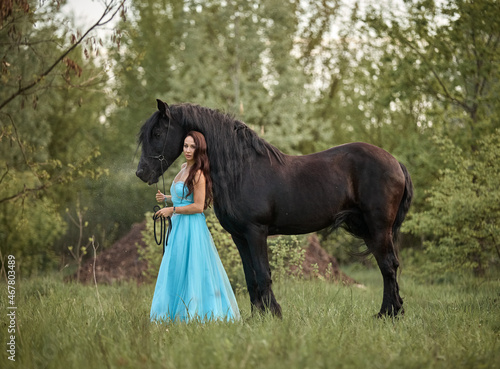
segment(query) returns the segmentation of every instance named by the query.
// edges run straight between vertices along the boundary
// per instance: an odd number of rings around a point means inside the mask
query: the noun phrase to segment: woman
[[[171,196],[166,196],[159,191],[156,195],[157,202],[163,202],[170,197],[174,206],[161,209],[156,214],[165,217],[171,216],[172,228],[161,264],[153,297],[150,315],[151,320],[189,321],[194,319],[203,321],[210,320],[238,320],[240,316],[235,297],[207,226],[203,212],[212,202],[212,187],[205,137],[199,132],[192,131],[188,133],[184,141],[183,151],[186,161],[175,178],[170,189]]]

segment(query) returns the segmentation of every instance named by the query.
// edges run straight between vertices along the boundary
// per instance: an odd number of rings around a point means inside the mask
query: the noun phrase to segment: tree
[[[430,105],[429,113],[439,113],[438,118],[419,123],[428,126],[439,127],[447,135],[463,146],[470,145],[483,135],[491,133],[500,124],[500,120],[497,115],[500,89],[499,79],[500,73],[500,24],[498,20],[500,8],[495,0],[477,0],[473,1],[459,0],[438,5],[432,0],[406,1],[408,16],[402,20],[392,13],[388,16],[373,9],[368,14],[365,21],[379,38],[388,38],[395,47],[389,49],[387,56],[391,56],[397,69],[406,65],[413,65],[412,74],[400,73],[400,78],[396,79],[400,91],[409,86],[413,86],[421,95],[422,100]]]
[[[84,178],[94,178],[102,174],[104,170],[88,166],[99,154],[95,138],[99,136],[100,123],[97,116],[103,108],[94,104],[102,104],[102,96],[97,92],[106,80],[106,76],[102,68],[95,66],[90,59],[90,53],[98,53],[99,42],[92,31],[106,24],[123,9],[123,2],[110,2],[99,19],[82,34],[72,31],[71,26],[59,11],[60,2],[35,2],[15,1],[2,3],[0,25],[0,51],[2,88],[0,92],[0,171],[0,223],[2,227],[0,234],[3,255],[15,252],[20,258],[21,269],[26,275],[56,265],[59,251],[56,241],[66,232],[66,222],[60,213],[78,191],[77,180]],[[61,21],[66,32],[61,32],[60,25]]]
[[[299,139],[295,137],[292,142],[279,142],[284,135],[266,132],[280,126],[280,133],[286,132],[289,138],[294,131],[298,135],[298,122],[304,122],[300,115],[307,97],[303,87],[308,82],[297,59],[293,54],[298,23],[295,13],[299,2],[280,2],[275,0],[245,1],[240,0],[224,1],[151,1],[137,0],[132,3],[131,11],[135,20],[127,30],[130,37],[120,52],[114,55],[117,60],[115,74],[120,77],[116,87],[117,98],[127,110],[136,133],[138,123],[151,113],[155,97],[163,97],[168,103],[193,102],[232,113],[259,131],[284,150],[293,151]],[[123,110],[117,110],[118,116]]]

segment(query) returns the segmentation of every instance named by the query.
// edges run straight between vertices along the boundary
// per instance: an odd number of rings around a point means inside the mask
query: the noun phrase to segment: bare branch
[[[95,237],[93,234],[91,241],[94,253],[93,258],[93,272],[94,284],[95,286],[97,299],[99,303],[101,311],[101,314],[104,315],[103,310],[102,304],[101,302],[99,293],[98,288],[96,274],[96,266],[97,256],[96,252],[99,246],[98,243],[96,247],[95,241]]]
[[[72,222],[72,223],[76,225],[75,226],[79,227],[80,225],[76,220],[71,214],[69,210],[69,208],[66,213],[67,213],[67,215]]]
[[[109,23],[124,6],[125,0],[120,0],[118,6],[114,5],[114,0],[108,3],[101,17],[79,38],[61,55],[55,60],[55,62],[33,80],[24,87],[20,86],[18,90],[0,104],[0,110],[17,97],[35,86],[44,78],[51,73],[54,68],[70,53],[79,45],[81,44],[92,31]]]
[[[1,184],[7,175],[9,171],[9,168],[7,164],[6,171],[2,176],[0,179],[0,184]]]

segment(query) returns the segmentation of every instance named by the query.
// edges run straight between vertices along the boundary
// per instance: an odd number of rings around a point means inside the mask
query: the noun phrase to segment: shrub
[[[500,238],[500,191],[498,185],[500,181],[500,129],[497,132],[479,141],[475,150],[470,152],[464,151],[447,139],[436,138],[443,156],[451,167],[441,171],[439,184],[429,190],[427,201],[429,205],[428,210],[415,214],[405,225],[412,233],[425,236],[424,247],[434,264],[443,269],[472,269],[477,273],[483,273],[488,265],[500,262],[500,253],[498,245]]]
[[[295,278],[299,278],[303,276],[302,269],[306,250],[301,246],[303,242],[297,236],[293,235],[291,236],[282,236],[272,237],[268,239],[268,243],[270,254],[270,266],[272,271],[273,279],[278,280],[282,279],[288,276],[291,276]]]

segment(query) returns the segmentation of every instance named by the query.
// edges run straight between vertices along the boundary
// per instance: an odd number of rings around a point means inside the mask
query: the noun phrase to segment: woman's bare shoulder
[[[205,177],[202,170],[200,168],[196,173],[194,177],[194,182],[197,184],[201,182],[204,183],[205,181]]]

